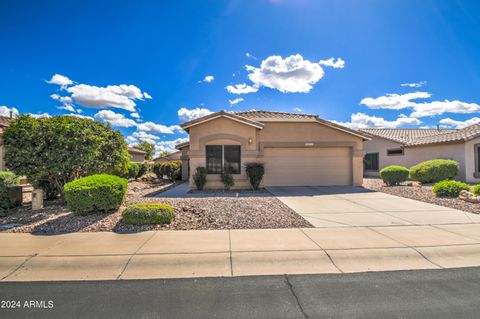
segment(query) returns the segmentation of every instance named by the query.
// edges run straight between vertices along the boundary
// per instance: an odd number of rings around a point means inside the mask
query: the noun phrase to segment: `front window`
[[[403,155],[404,153],[404,152],[403,148],[399,148],[395,149],[389,149],[387,150],[387,154],[388,156],[399,155]]]
[[[480,172],[480,144],[475,144],[475,164],[477,176]]]
[[[379,154],[377,153],[369,153],[365,155],[364,160],[364,169],[370,171],[378,171],[379,167]]]
[[[228,167],[232,170],[232,174],[240,174],[241,170],[241,149],[240,145],[206,145],[206,166],[208,174],[221,174],[224,167]]]

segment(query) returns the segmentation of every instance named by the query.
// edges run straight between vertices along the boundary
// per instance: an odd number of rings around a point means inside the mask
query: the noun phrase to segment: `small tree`
[[[207,177],[207,171],[205,167],[197,167],[193,176],[192,175],[197,190],[203,190],[205,185],[207,182],[206,175]]]
[[[264,174],[264,164],[262,163],[252,162],[246,164],[246,173],[249,179],[249,181],[253,189],[254,190],[258,190],[260,184],[263,178]]]
[[[51,184],[63,198],[63,187],[66,183],[81,177],[99,173],[125,172],[129,161],[129,157],[127,145],[120,132],[114,130],[108,125],[93,120],[68,116],[57,116],[49,118],[41,118],[35,119],[27,115],[21,115],[9,124],[4,133],[3,138],[6,152],[5,161],[8,168],[20,176],[24,175],[37,188],[43,183]]]
[[[155,145],[143,140],[137,145],[132,147],[141,150],[147,153],[145,158],[147,159],[145,160],[152,160],[155,150]]]

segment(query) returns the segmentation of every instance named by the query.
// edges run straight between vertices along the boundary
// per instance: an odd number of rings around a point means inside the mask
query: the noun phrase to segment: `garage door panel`
[[[334,185],[351,185],[352,181],[352,157],[350,148],[266,148],[264,153],[265,169],[265,186],[311,186]]]

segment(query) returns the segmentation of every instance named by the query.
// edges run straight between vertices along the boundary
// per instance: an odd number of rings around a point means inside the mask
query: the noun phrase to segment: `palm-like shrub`
[[[395,186],[407,180],[409,175],[409,170],[406,168],[402,166],[392,165],[393,166],[388,166],[384,168],[380,171],[380,175],[382,179],[387,186]]]
[[[64,188],[65,198],[68,208],[73,212],[77,214],[83,215],[95,213],[104,213],[118,210],[124,201],[127,189],[127,180],[114,175],[100,174],[81,178],[65,184]]]
[[[410,174],[411,178],[422,183],[433,183],[445,180],[454,178],[458,173],[459,165],[456,161],[452,160],[440,159],[434,159],[436,160],[431,160],[420,163],[410,168]]]
[[[249,179],[250,185],[252,186],[253,190],[258,190],[260,184],[263,178],[265,172],[264,163],[252,162],[251,163],[247,163],[245,167],[247,176]]]
[[[458,197],[461,191],[464,190],[468,191],[470,190],[470,186],[465,183],[457,181],[449,180],[445,180],[435,184],[432,190],[434,194],[438,197]]]
[[[193,177],[193,180],[198,191],[199,190],[203,190],[207,182],[207,169],[204,167],[197,167],[195,170],[195,172],[192,177]]]
[[[233,185],[234,187],[234,179],[232,173],[232,168],[227,166],[227,167],[224,168],[221,174],[221,180],[224,185],[225,190],[230,190]]]

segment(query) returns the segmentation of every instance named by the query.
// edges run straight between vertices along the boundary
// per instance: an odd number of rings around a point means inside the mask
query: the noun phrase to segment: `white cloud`
[[[408,125],[418,125],[422,123],[419,119],[402,115],[401,115],[394,121],[388,121],[383,118],[374,116],[370,116],[364,113],[356,113],[351,115],[351,122],[347,122],[331,121],[333,122],[353,129],[376,128],[395,128]]]
[[[435,101],[423,103],[416,103],[414,106],[414,111],[410,116],[417,117],[422,117],[440,115],[444,113],[448,113],[465,114],[471,113],[480,112],[480,105],[475,103],[469,103],[456,100],[454,101],[444,100],[446,101]]]
[[[160,141],[155,143],[155,156],[158,156],[160,152],[165,151],[173,152],[176,151],[175,146],[181,143],[188,142],[189,138],[187,137],[185,138],[178,138],[174,140],[164,141]]]
[[[411,100],[419,99],[423,99],[431,97],[431,94],[427,92],[412,92],[414,93],[398,94],[388,94],[376,98],[372,98],[368,97],[361,100],[360,103],[372,109],[390,109],[397,110],[415,106],[415,102]]]
[[[136,138],[132,136],[128,136],[124,139],[128,142],[126,143],[134,143],[138,141],[137,138]]]
[[[407,87],[418,88],[423,86],[427,84],[427,81],[422,81],[418,82],[410,83],[404,83],[400,85],[403,87]]]
[[[87,119],[94,120],[94,118],[89,116],[87,116],[76,114],[67,114],[64,116],[69,116],[81,118]]]
[[[471,125],[480,123],[480,118],[478,117],[474,117],[467,120],[463,121],[454,120],[450,118],[446,118],[439,121],[439,123],[445,125],[449,127],[462,128],[466,127]]]
[[[173,134],[176,132],[184,132],[182,128],[181,127],[177,125],[167,126],[159,124],[157,124],[153,122],[146,122],[144,123],[137,123],[137,129],[140,131],[165,134]]]
[[[252,59],[257,60],[257,57],[253,56],[252,54],[247,52],[245,55],[247,56],[245,57]]]
[[[127,110],[134,113],[136,104],[133,100],[134,99],[122,94],[115,93],[121,91],[116,88],[113,89],[109,88],[92,86],[84,84],[79,84],[67,89],[68,92],[72,93],[72,97],[76,103],[86,107],[97,108],[101,108],[114,107]],[[127,95],[129,93],[123,92]]]
[[[336,60],[332,57],[326,60],[320,60],[319,64],[322,65],[334,68],[344,68],[345,64],[345,62],[343,59],[339,58],[335,61]]]
[[[139,119],[140,117],[139,113],[137,112],[132,112],[134,113],[130,113],[130,116],[133,118]]]
[[[331,58],[327,60],[322,60],[317,63],[304,59],[300,53],[283,58],[280,56],[270,56],[261,62],[260,67],[246,65],[246,70],[249,72],[248,77],[254,83],[255,93],[261,86],[278,90],[284,93],[307,93],[312,89],[313,85],[319,81],[324,75],[323,65],[335,68],[343,68],[345,63],[342,59],[338,58],[337,59]]]
[[[160,139],[161,138],[157,136],[152,134],[147,133],[143,131],[137,131],[133,133],[132,136],[141,140],[147,139],[154,140]]]
[[[258,86],[252,86],[245,84],[247,83],[241,83],[243,84],[230,85],[226,86],[227,91],[232,94],[241,94],[254,93],[258,91]]]
[[[208,115],[212,113],[213,112],[205,108],[197,108],[193,109],[181,108],[178,111],[178,115],[179,119],[184,121],[188,121]]]
[[[239,103],[245,100],[242,98],[235,98],[237,99],[229,100],[230,105],[234,105]]]
[[[0,116],[10,117],[10,112],[12,112],[12,116],[17,116],[19,113],[19,111],[15,108],[14,107],[10,108],[6,106],[0,106]]]
[[[77,112],[73,106],[69,104],[65,104],[65,105],[57,107],[58,109],[65,110],[71,112]]]
[[[124,96],[130,99],[137,99],[141,100],[145,99],[149,99],[153,98],[148,94],[149,93],[143,92],[137,87],[133,85],[127,85],[121,84],[123,85],[108,85],[105,89],[115,94],[119,95]]]
[[[295,112],[300,112],[298,113],[302,112],[302,109],[298,107],[296,107],[293,109]]]
[[[52,77],[49,81],[45,81],[50,84],[55,84],[61,86],[62,90],[63,89],[70,85],[74,83],[74,82],[67,77],[59,74],[56,74],[52,76]]]
[[[28,115],[29,115],[33,118],[49,118],[50,116],[50,114],[46,113],[38,114],[28,113]]]
[[[206,82],[209,83],[213,81],[214,80],[214,76],[212,75],[206,75],[202,81],[202,82]]]
[[[112,111],[108,110],[102,110],[95,114],[95,118],[105,121],[109,123],[113,126],[120,127],[129,127],[136,126],[137,124],[134,120],[125,118],[126,117],[122,114],[116,113]]]

